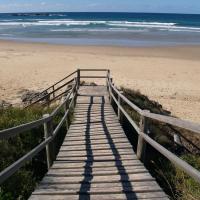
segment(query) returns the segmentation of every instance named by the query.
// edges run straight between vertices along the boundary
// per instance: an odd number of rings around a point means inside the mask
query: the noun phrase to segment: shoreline
[[[200,122],[198,111],[200,107],[200,88],[198,87],[200,80],[200,46],[197,45],[165,47],[139,47],[97,46],[89,45],[85,46],[52,44],[42,43],[33,43],[4,40],[0,40],[0,100],[5,100],[14,103],[19,101],[20,92],[25,89],[36,90],[41,90],[47,87],[71,72],[78,68],[110,68],[112,75],[117,86],[124,86],[133,89],[138,90],[145,95],[161,104],[174,115],[181,118],[196,122]]]

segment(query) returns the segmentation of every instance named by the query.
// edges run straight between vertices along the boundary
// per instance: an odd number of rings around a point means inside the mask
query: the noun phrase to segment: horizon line
[[[18,12],[20,11],[16,12],[18,11],[14,12],[0,12],[0,14],[16,14],[20,13],[21,14],[38,13],[126,13],[135,14],[133,13],[140,14],[171,14],[184,15],[182,14],[187,15],[200,15],[200,13],[184,13],[168,12],[134,12],[118,11],[38,11],[40,12],[34,11],[26,11]]]

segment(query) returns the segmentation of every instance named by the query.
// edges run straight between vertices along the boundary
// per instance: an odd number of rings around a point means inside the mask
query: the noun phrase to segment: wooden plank
[[[88,182],[101,183],[105,183],[110,182],[110,183],[114,182],[129,181],[152,181],[155,179],[148,173],[143,173],[139,174],[129,174],[128,176],[126,175],[115,175],[107,176],[109,175],[103,176],[86,176],[88,177],[83,176],[65,177],[66,176],[62,177],[52,176],[53,177],[45,176],[44,179],[42,181],[43,185],[45,182],[46,184],[57,183],[59,184],[64,183],[77,183]]]
[[[60,151],[71,152],[72,152],[76,151],[78,153],[87,151],[91,148],[85,147],[81,148],[77,148],[73,147],[69,148],[66,146],[61,146]],[[95,148],[92,149],[93,152],[100,151],[110,151],[114,152],[112,151],[114,150],[109,147],[96,147],[98,148],[93,149]],[[130,147],[125,146],[123,147],[119,147],[117,148],[118,152],[125,150],[133,150],[132,147],[128,146]]]
[[[80,115],[80,116],[84,115],[88,115],[88,110],[82,111],[77,111],[75,110],[73,114],[76,115]],[[104,114],[113,114],[114,111],[112,110],[104,110]],[[99,111],[90,111],[90,115],[100,114]]]
[[[117,119],[116,115],[112,114],[108,115],[104,115],[103,118],[101,114],[99,115],[91,115],[79,116],[75,116],[75,120],[79,121],[82,120],[88,120],[89,117],[89,120],[98,120],[96,119],[103,121],[109,120],[110,119],[111,120],[112,118],[114,122],[114,119],[117,123],[118,121],[118,117]]]
[[[70,155],[70,152],[67,156],[66,153],[67,152],[60,152],[57,157],[57,160],[64,159],[68,161],[71,159],[78,160],[82,160],[86,161],[91,160],[93,161],[102,160],[104,161],[114,159],[114,160],[137,159],[136,155],[134,155],[130,153],[124,153],[118,154],[106,153],[99,155],[101,154],[96,155],[90,154],[74,154]]]
[[[135,166],[115,166],[105,167],[103,171],[102,172],[102,168],[98,167],[91,167],[73,168],[61,168],[63,169],[52,168],[49,170],[47,174],[61,174],[63,173],[68,175],[71,176],[71,174],[76,173],[85,173],[90,172],[91,174],[98,173],[102,173],[107,172],[107,173],[111,172],[118,173],[124,173],[124,171],[132,171],[134,173],[138,171],[136,170],[143,170],[147,171],[145,167],[141,165],[137,165]],[[92,168],[92,172],[91,170]]]
[[[138,160],[124,160],[120,161],[110,161],[94,162],[92,163],[92,167],[95,168],[102,168],[104,169],[108,167],[118,167],[135,166],[142,165],[142,163]],[[62,168],[66,169],[67,168],[83,168],[87,167],[87,166],[85,162],[75,162],[59,161],[55,161],[52,167],[50,168],[54,169],[56,168],[58,169]]]
[[[107,107],[103,106],[103,103],[102,106],[101,106],[96,107],[98,106],[94,107],[95,106],[81,107],[77,108],[76,106],[75,111],[76,112],[78,112],[83,111],[81,112],[85,111],[90,112],[95,111],[99,111],[100,114],[102,110],[103,111],[112,111],[113,113],[113,108],[111,107]]]
[[[104,142],[93,143],[79,142],[72,143],[64,142],[62,146],[66,146],[73,147],[73,146],[78,147],[79,145],[79,147],[83,146],[83,147],[87,146],[88,150],[90,147],[91,151],[93,149],[93,145],[94,147],[99,145],[100,147],[100,145],[105,146],[107,146],[113,149],[115,149],[118,147],[116,146],[125,145],[123,146],[128,145],[126,146],[131,145],[126,141],[121,141],[117,142],[117,140],[114,145],[113,143],[108,141],[106,142],[102,141]]]
[[[70,133],[72,132],[73,134],[77,132],[81,134],[85,134],[85,131],[88,130],[87,127],[79,126],[80,127],[76,126],[78,127],[71,127],[69,131],[67,132]],[[98,133],[100,131],[104,133],[105,136],[105,130],[102,126],[102,125],[100,126],[95,126],[97,127],[92,126],[91,125],[89,129],[90,133]],[[122,130],[123,129],[119,126],[109,126],[111,127],[107,127],[107,131],[111,134],[113,133],[111,132],[119,132],[125,134]]]
[[[84,145],[76,145],[72,146],[68,145],[62,145],[61,150],[86,150],[90,149],[94,150],[107,149],[111,149],[110,145],[106,144],[108,145],[103,144],[105,145],[100,144],[102,145],[91,145],[91,147],[89,147],[89,148]],[[119,149],[117,148],[123,148],[123,149],[127,148],[132,149],[131,145],[130,144],[126,145],[128,144],[117,144],[116,143],[115,148]]]
[[[133,194],[131,193],[127,194],[127,195],[123,193],[124,194],[106,194],[90,195],[88,198],[88,195],[51,195],[53,194],[45,195],[35,195],[31,196],[30,200],[47,200],[45,199],[52,200],[66,200],[66,198],[72,200],[89,200],[87,199],[94,200],[123,200],[127,199],[136,200],[170,200],[162,193],[164,192],[159,192],[155,193],[148,195],[150,193],[138,193],[137,196],[134,192]]]
[[[63,145],[67,145],[69,144],[70,146],[75,145],[83,145],[98,144],[108,144],[113,145],[119,143],[127,143],[128,145],[128,139],[126,138],[111,138],[107,139],[108,138],[104,139],[94,140],[87,139],[89,140],[71,141],[69,142],[68,140],[64,140]]]
[[[68,156],[87,156],[85,155],[90,156],[88,155],[95,156],[99,156],[112,155],[116,155],[116,152],[114,152],[110,149],[106,149],[108,150],[101,150],[93,151],[90,153],[89,153],[86,151],[82,151],[80,152],[75,150],[73,151],[63,151],[61,150],[58,155],[59,156],[63,155]],[[124,149],[126,150],[122,149],[122,150],[117,149],[117,153],[121,155],[134,155],[134,154],[133,150],[129,149]]]
[[[116,127],[110,127],[106,128],[109,130],[107,130],[109,133],[111,135],[115,133],[122,133],[124,136],[125,134],[124,132],[120,126]],[[105,130],[102,126],[100,127],[90,127],[89,132],[90,130],[90,133],[95,135],[95,133],[98,134],[99,132],[104,134],[105,136],[106,134],[105,135]],[[68,132],[67,133],[68,136],[71,132],[72,133],[75,135],[73,136],[77,136],[74,134],[79,133],[81,135],[85,134],[85,131],[88,129],[85,127],[81,127],[83,128],[81,132],[79,129],[74,128],[70,128]]]
[[[110,128],[108,127],[119,127],[123,128],[122,127],[118,122],[119,121],[113,120],[112,122],[106,121],[106,125],[104,122],[105,121],[99,120],[96,122],[94,122],[89,124],[90,125],[91,129],[93,127],[102,127],[103,123],[106,127]],[[72,127],[70,128],[78,128],[76,127],[80,128],[80,126],[85,127],[88,125],[88,123],[86,124],[80,124],[72,123],[71,125]]]
[[[83,140],[87,141],[87,140],[91,141],[96,140],[94,141],[105,139],[107,139],[107,135],[106,137],[105,133],[102,132],[102,135],[97,135],[97,137],[95,133],[95,135],[90,135],[90,137],[88,140],[85,134],[81,136],[80,135],[78,136],[70,135],[68,134],[66,138],[65,136],[65,141],[71,142],[72,141],[83,141]],[[121,133],[122,134],[116,134],[110,135],[111,139],[123,139],[123,138],[127,139],[126,136]]]
[[[137,160],[136,156],[134,157],[127,156],[127,158],[125,158],[121,156],[104,156],[88,157],[72,157],[68,156],[70,157],[57,157],[57,161],[69,161],[67,162],[73,161],[80,162],[78,161],[91,162],[95,162],[110,161],[115,161],[113,162],[119,161],[121,162],[123,160]]]
[[[101,119],[102,118],[102,114],[98,114],[97,116],[97,114],[93,114],[87,115],[88,114],[82,115],[80,115],[76,114],[75,116],[74,114],[74,118],[77,120],[80,120],[87,119],[88,116],[91,118],[89,119],[94,118],[100,118]],[[104,118],[111,118],[111,117],[117,120],[117,118],[115,114],[111,113],[109,114],[104,114]]]
[[[102,122],[102,119],[97,119],[99,118],[95,119],[90,119],[90,125],[92,125],[94,123],[99,123],[99,125],[103,125],[104,123],[104,125],[108,123],[112,123],[110,124],[116,123],[116,120],[114,119],[104,119]],[[79,125],[83,124],[88,125],[88,120],[86,119],[84,120],[74,120],[72,123],[72,125],[77,124],[78,125],[79,123]]]
[[[87,187],[79,189],[74,190],[70,189],[39,189],[35,192],[32,194],[36,195],[40,195],[51,194],[56,195],[56,194],[60,195],[61,194],[65,195],[74,194],[102,194],[100,193],[107,194],[111,194],[128,193],[135,192],[133,193],[156,192],[160,192],[162,191],[160,187],[158,185],[154,185],[154,187],[144,186],[134,187],[136,186],[131,187],[125,186],[127,187],[119,187],[101,188],[91,188],[90,187],[89,192]]]
[[[77,113],[82,112],[87,112],[88,115],[91,113],[96,111],[97,112],[98,110],[98,114],[101,114],[103,112],[108,112],[108,111],[112,113],[114,113],[113,109],[109,107],[104,107],[98,106],[100,107],[88,107],[82,108],[84,107],[80,108],[75,108],[75,113],[79,114]]]
[[[70,128],[69,132],[73,131],[76,132],[74,131],[79,131],[79,133],[84,132],[87,130],[91,131],[89,132],[96,131],[100,131],[100,130],[105,132],[105,127],[103,127],[103,125],[99,123],[92,123],[94,124],[90,124],[89,130],[86,124],[81,124],[81,125],[79,124],[75,125],[77,124],[72,125],[74,126]],[[121,126],[114,123],[111,124],[107,125],[106,124],[106,128],[109,133],[111,132],[109,131],[118,131],[122,132],[122,128]]]
[[[84,132],[80,132],[76,130],[77,131],[70,131],[67,133],[67,137],[65,137],[70,139],[71,138],[75,139],[76,138],[85,137],[86,135],[86,133]],[[91,139],[93,138],[104,137],[108,137],[104,134],[106,133],[102,131],[104,130],[98,130],[95,132],[96,131],[91,131],[89,132]],[[124,133],[119,131],[120,130],[112,130],[114,131],[109,131],[109,133],[111,137],[111,138],[116,136],[117,138],[117,136],[121,137],[119,136],[123,137],[124,135]]]
[[[132,148],[130,144],[126,143],[116,143],[114,147],[110,147],[112,146],[109,144],[91,144],[90,147],[88,147],[84,145],[70,145],[70,143],[66,145],[63,144],[62,146],[63,148],[61,149],[70,150],[75,149],[79,150],[79,149],[83,150],[86,149],[88,150],[108,148],[115,149],[120,147],[122,148],[127,147]]]
[[[59,189],[80,189],[80,183],[71,183],[69,184],[40,184],[38,188],[41,189],[54,189],[52,188]],[[94,188],[103,188],[122,187],[122,183],[118,182],[113,182],[115,183],[81,183],[82,187],[84,188],[89,186],[91,189]],[[149,186],[149,188],[153,188],[154,186],[158,186],[157,182],[155,181],[143,181],[145,182],[139,181],[141,182],[123,182],[123,186],[126,187],[130,187],[130,186],[134,188],[135,187]]]
[[[109,171],[111,170],[108,170],[94,171],[90,169],[82,171],[76,171],[72,172],[68,170],[60,172],[61,171],[57,169],[53,172],[54,171],[48,172],[48,174],[46,176],[68,177],[73,176],[71,177],[78,176],[101,176],[105,175],[109,176],[113,175],[122,175],[142,173],[146,173],[149,172],[145,169],[143,168],[139,169],[141,168],[137,169],[130,169],[124,170],[124,169]]]
[[[81,103],[77,103],[76,106],[76,108],[74,109],[85,108],[103,108],[101,107],[106,108],[112,109],[112,108],[109,103],[103,103],[102,101],[99,103],[94,103],[90,104],[92,103],[85,101]]]

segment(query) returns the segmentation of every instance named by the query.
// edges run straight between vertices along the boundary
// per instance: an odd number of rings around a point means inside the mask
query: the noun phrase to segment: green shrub
[[[200,185],[192,178],[187,175],[181,170],[173,165],[170,161],[165,158],[158,152],[149,145],[148,146],[148,158],[149,162],[146,166],[157,180],[168,195],[174,200],[196,200],[200,200]],[[174,144],[173,139],[173,134],[176,130],[175,128],[169,125],[157,122],[153,120],[148,120],[149,125],[150,137],[166,148],[174,153],[178,153],[180,157],[198,170],[200,170],[200,158],[199,154],[188,154],[188,151],[183,148],[177,152],[177,145]],[[140,92],[125,88],[121,88],[124,94],[129,100],[142,109],[151,111],[153,113],[170,116],[168,115],[172,114],[168,111],[163,109],[162,105],[154,101],[152,101],[146,96],[141,94]],[[130,106],[124,103],[122,105],[126,111],[139,126],[139,121],[140,119],[138,113],[133,110]],[[192,134],[188,132],[188,138],[191,140]],[[135,146],[135,141],[130,140]],[[131,134],[132,139],[134,134]],[[127,126],[127,124],[124,125]],[[130,132],[130,130],[127,131]]]
[[[14,200],[18,198],[22,200],[28,199],[31,193],[34,189],[38,181],[41,180],[44,175],[47,171],[47,166],[46,161],[45,150],[43,150],[38,154],[29,162],[28,162],[19,170],[7,180],[0,186],[0,200]],[[0,171],[4,170],[7,167],[16,161],[43,141],[44,139],[43,124],[41,126],[17,135],[15,137],[3,140],[0,140]],[[42,118],[43,114],[47,113],[51,113],[54,108],[43,109],[42,107],[36,106],[28,109],[12,108],[0,110],[0,130],[9,128],[36,120]],[[60,130],[59,134],[55,140],[56,149],[58,153],[58,151],[60,146],[66,133],[65,130],[66,130],[64,125]],[[53,124],[54,128],[56,127],[64,113],[64,110],[54,117]]]
[[[200,199],[200,184],[198,183],[184,172],[178,168],[176,168],[176,174],[174,182],[175,182],[176,188],[179,193],[180,194],[181,192],[181,195],[178,196],[178,199],[182,200],[195,199]],[[186,154],[180,157],[195,168],[200,171],[200,156],[196,155]]]

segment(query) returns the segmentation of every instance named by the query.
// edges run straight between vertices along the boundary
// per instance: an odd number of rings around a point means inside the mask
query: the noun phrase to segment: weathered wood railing
[[[36,95],[29,99],[29,104],[24,107],[27,108],[28,108],[38,103],[45,101],[45,102],[41,104],[44,105],[49,104],[67,94],[71,89],[70,85],[73,81],[76,76],[78,83],[79,86],[80,84],[80,80],[86,78],[86,79],[97,78],[97,79],[102,78],[107,78],[107,75],[101,76],[91,76],[81,75],[81,72],[108,72],[108,70],[106,69],[78,69],[59,81],[49,87]],[[65,88],[68,86],[70,88]],[[70,80],[68,79],[71,78]]]
[[[55,159],[55,150],[52,144],[60,129],[65,122],[68,130],[68,119],[70,109],[74,108],[79,86],[80,86],[80,82],[81,78],[94,78],[94,76],[81,76],[81,71],[92,71],[96,72],[99,71],[106,72],[109,70],[103,69],[90,69],[92,70],[84,69],[79,69],[68,76],[63,79],[52,86],[41,92],[47,91],[52,88],[54,88],[54,92],[61,90],[65,86],[73,82],[73,87],[67,90],[68,93],[63,102],[50,114],[45,114],[42,119],[39,119],[35,121],[4,130],[0,131],[0,140],[4,139],[8,139],[14,137],[19,134],[32,129],[38,127],[42,125],[44,126],[44,141],[37,146],[21,158],[12,164],[1,172],[0,173],[0,184],[6,180],[12,175],[28,161],[29,161],[42,150],[46,148],[47,165],[49,169]],[[55,129],[53,131],[53,118],[64,108],[64,115]],[[55,89],[57,85],[68,78],[76,73],[75,78],[67,82],[62,84],[62,85]],[[42,97],[28,106],[33,106],[41,101],[46,97]],[[107,74],[104,76],[96,76],[96,78],[107,78]],[[52,101],[59,96],[55,96],[51,101]],[[60,97],[62,95],[66,92],[59,94]],[[50,95],[53,91],[49,93]]]
[[[123,114],[139,135],[138,140],[137,150],[137,154],[138,158],[145,162],[146,148],[146,143],[150,144],[154,148],[173,163],[192,177],[198,182],[200,183],[200,172],[181,159],[148,136],[148,124],[146,123],[147,119],[151,119],[185,129],[191,131],[195,134],[200,135],[200,125],[190,122],[171,117],[150,113],[149,111],[143,110],[138,107],[125,97],[114,85],[110,76],[110,71],[106,69],[79,69],[63,79],[47,89],[54,88],[53,90],[56,91],[55,87],[64,80],[73,75],[76,74],[76,77],[73,79],[74,83],[72,87],[68,92],[68,94],[65,99],[50,115],[46,115],[41,119],[9,129],[0,131],[0,139],[7,139],[15,136],[18,134],[37,127],[44,125],[45,140],[21,158],[11,165],[5,169],[0,173],[0,184],[2,183],[13,174],[28,161],[29,161],[39,152],[46,147],[47,160],[48,168],[52,165],[52,163],[55,158],[54,150],[51,144],[63,124],[67,123],[67,119],[69,115],[69,110],[73,108],[75,104],[76,98],[81,81],[82,78],[105,78],[107,84],[108,92],[110,97],[110,101],[114,101],[117,106],[117,112],[119,120],[120,120]],[[122,104],[123,101],[131,107],[135,111],[139,114],[140,118],[140,125],[138,126],[136,122],[129,115],[124,108]],[[53,118],[64,108],[65,113],[56,128],[53,131],[52,122]],[[96,72],[100,71],[108,73],[106,76],[88,76],[80,75],[82,71],[88,72],[91,71]],[[61,87],[57,90],[59,90],[63,87]],[[68,129],[68,124],[66,126]]]
[[[49,87],[36,95],[29,99],[29,104],[24,107],[27,108],[28,108],[38,103],[45,101],[43,104],[43,105],[48,104],[62,97],[62,96],[67,94],[71,89],[70,85],[74,80],[75,77],[78,77],[78,70],[75,71],[59,81]],[[69,86],[69,88],[66,87]],[[68,79],[71,78],[70,80]]]
[[[145,162],[145,158],[148,153],[146,151],[146,146],[147,142],[149,144],[160,153],[174,164],[200,183],[200,172],[171,152],[154,140],[149,136],[148,135],[148,128],[147,119],[150,119],[155,120],[162,123],[168,124],[181,128],[188,130],[200,136],[200,124],[198,124],[179,119],[175,118],[152,113],[149,112],[151,111],[143,110],[141,109],[134,104],[130,101],[116,88],[112,82],[112,78],[110,77],[110,73],[108,73],[107,82],[107,86],[109,94],[110,100],[110,101],[114,100],[115,104],[117,105],[118,111],[118,117],[120,120],[122,114],[126,117],[129,122],[133,127],[138,134],[137,155],[138,158],[143,162]],[[130,116],[126,111],[122,105],[122,101],[123,101],[130,106],[133,110],[139,114],[140,118],[140,125],[138,126],[137,124]],[[115,95],[117,95],[117,99],[116,97]]]
[[[37,154],[43,149],[46,147],[47,162],[48,168],[51,166],[56,155],[55,154],[52,143],[59,131],[63,124],[68,121],[69,113],[70,110],[74,107],[76,99],[78,87],[78,82],[76,78],[75,77],[73,86],[63,102],[50,114],[46,115],[41,119],[9,129],[0,131],[0,140],[4,139],[8,139],[26,131],[36,128],[42,125],[44,126],[45,140],[42,142],[29,152],[11,165],[5,169],[0,173],[0,184],[4,182],[7,179],[26,163],[28,161],[29,161]],[[53,119],[64,107],[64,115],[55,129],[53,131]]]

